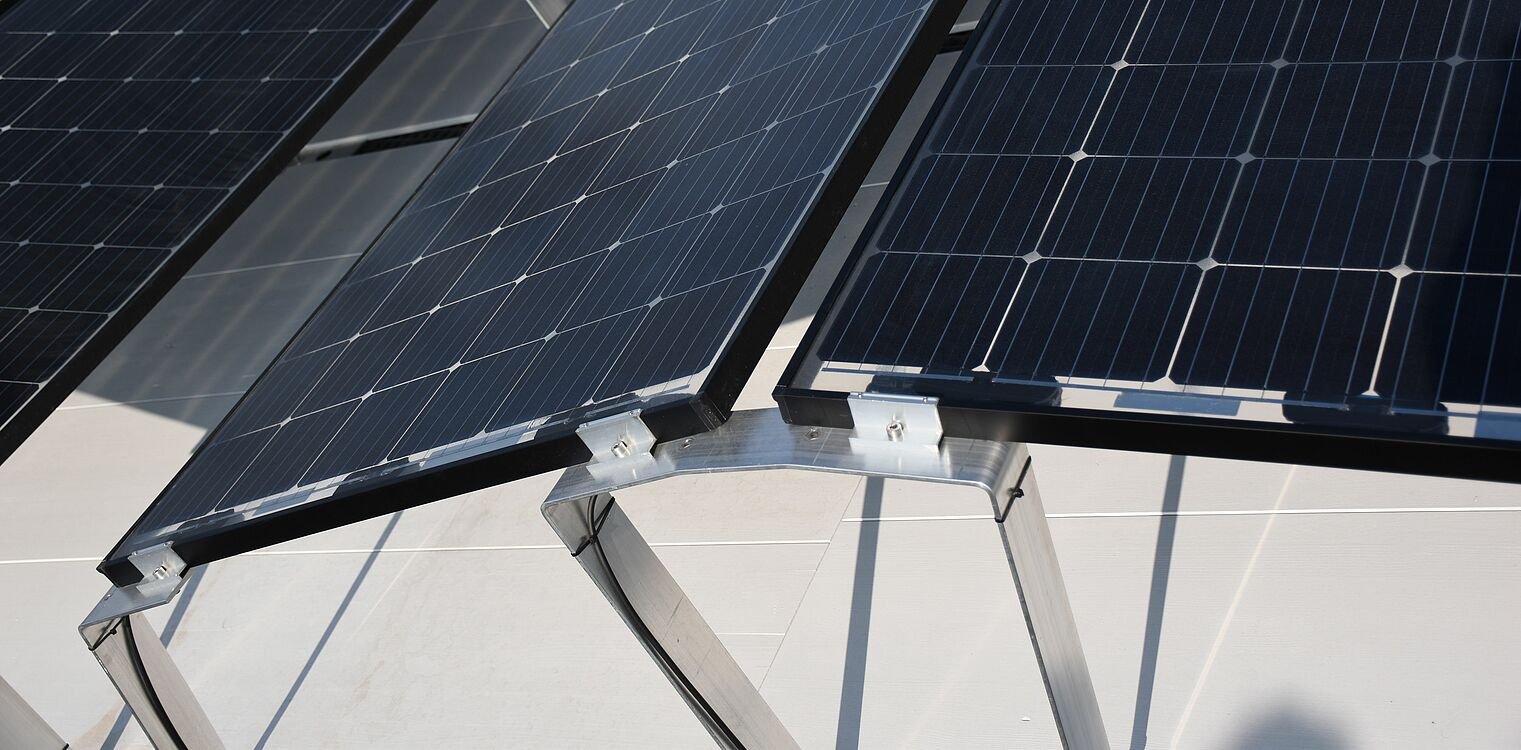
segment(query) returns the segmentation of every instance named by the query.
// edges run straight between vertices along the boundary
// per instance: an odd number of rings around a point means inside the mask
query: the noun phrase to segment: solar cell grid
[[[883,94],[912,46],[925,66],[939,38],[923,29],[933,9],[942,36],[955,16],[931,0],[581,0],[572,6],[409,205],[139,524],[128,546],[196,534],[317,499],[374,475],[441,465],[522,444],[571,439],[574,426],[596,414],[668,406],[711,428],[733,396],[711,396],[714,370],[801,235],[822,197],[846,202],[854,188],[834,179]],[[794,288],[802,275],[793,270],[778,289]],[[849,157],[863,173],[870,157]],[[515,468],[525,474],[557,467]]]
[[[334,106],[366,65],[392,42],[428,3],[387,0],[236,2],[229,0],[150,0],[146,2],[23,0],[0,9],[0,322],[0,403],[0,458],[9,453],[211,240],[220,226],[272,176],[280,154],[299,147],[297,132],[310,129],[321,112]]]
[[[1096,415],[1206,416],[1402,439],[1521,440],[1521,382],[1511,344],[1521,318],[1515,256],[1521,201],[1514,152],[1521,141],[1513,93],[1521,14],[1510,2],[1427,0],[1245,0],[1225,3],[1008,0],[997,5],[935,120],[832,297],[833,301],[778,393],[798,420],[836,422],[842,411],[825,403],[851,391],[908,391],[995,412]],[[1046,422],[991,419],[973,431],[1007,433],[1013,423],[1037,441]],[[1097,421],[1083,433],[1056,428],[1047,437],[1063,442],[1104,443]],[[1138,431],[1123,447],[1170,448]],[[1346,455],[1309,455],[1304,461],[1362,460]]]

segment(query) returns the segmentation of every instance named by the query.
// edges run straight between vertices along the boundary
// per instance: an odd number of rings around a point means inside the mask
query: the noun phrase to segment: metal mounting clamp
[[[884,394],[869,394],[853,393],[848,396],[847,403],[854,425],[853,439],[865,441],[881,441],[917,446],[938,446],[944,434],[938,410],[938,398]]]
[[[81,626],[81,633],[85,634],[86,630],[99,631],[99,626],[129,615],[168,603],[177,595],[185,583],[186,564],[173,550],[171,545],[166,543],[131,553],[129,559],[143,576],[141,582],[127,586],[114,587],[107,592]],[[86,634],[86,640],[93,650],[99,639],[98,632],[96,639]]]
[[[582,424],[576,430],[578,436],[594,456],[587,470],[600,475],[616,471],[636,471],[641,467],[654,464],[651,453],[657,441],[653,433],[641,418],[641,410],[636,409]]]

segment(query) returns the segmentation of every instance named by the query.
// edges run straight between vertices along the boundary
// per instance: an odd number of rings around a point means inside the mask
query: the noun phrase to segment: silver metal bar
[[[9,750],[63,750],[68,745],[4,679],[0,676],[0,747]]]
[[[222,750],[224,746],[184,678],[162,643],[158,634],[143,614],[147,610],[170,602],[183,584],[183,579],[176,575],[171,578],[145,582],[143,586],[112,588],[80,626],[80,634],[154,746],[160,750]]]
[[[1022,471],[1023,478],[1006,516],[999,526],[1055,719],[1065,747],[1073,749],[1110,748],[1098,706],[1090,672],[1083,652],[1033,471]],[[1019,445],[1020,453],[1028,455],[1024,445]]]
[[[957,22],[951,29],[950,34],[954,35],[956,34],[969,33],[975,30],[979,24],[979,19]]]
[[[795,746],[768,707],[650,549],[609,496],[616,490],[681,475],[785,469],[849,474],[967,486],[986,492],[1003,521],[1002,531],[1051,704],[1067,750],[1108,750],[1109,746],[1032,471],[1027,471],[1028,452],[1025,445],[945,437],[936,446],[877,438],[881,425],[858,425],[857,431],[787,425],[775,409],[736,412],[726,424],[713,432],[655,446],[646,461],[590,463],[567,470],[544,504],[542,513],[611,601],[658,663],[665,653],[694,669],[677,674],[664,662],[660,665],[723,747],[735,747],[713,727],[752,727],[784,737],[739,738],[739,746],[756,749]]]
[[[721,748],[732,750],[747,748],[799,748],[794,740],[712,630],[610,495],[600,494],[545,506],[544,514],[577,558]]]
[[[430,131],[439,129],[471,125],[477,118],[477,114],[468,114],[351,136],[310,143],[301,150],[293,161],[294,164],[310,163],[321,158],[331,158],[351,155],[366,143],[372,141]]]

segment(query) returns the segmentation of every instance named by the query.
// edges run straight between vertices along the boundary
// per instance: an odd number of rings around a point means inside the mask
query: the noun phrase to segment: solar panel
[[[581,0],[573,5],[402,213],[102,566],[131,578],[124,554],[166,540],[191,564],[433,499],[584,461],[590,456],[573,432],[582,421],[635,408],[661,438],[692,434],[720,423],[951,24],[957,8],[930,0],[718,0],[713,2]]]
[[[119,2],[112,0],[24,0],[0,9],[0,459],[10,454],[269,180],[428,3],[405,0],[279,1],[252,3],[229,0]]]
[[[849,426],[846,393],[937,396],[948,434],[1521,480],[1521,347],[1521,272],[1516,253],[1521,187],[1517,46],[1521,6],[1503,1],[1392,0],[1331,2],[1017,1],[996,2],[924,133],[776,392],[783,409],[795,422]]]

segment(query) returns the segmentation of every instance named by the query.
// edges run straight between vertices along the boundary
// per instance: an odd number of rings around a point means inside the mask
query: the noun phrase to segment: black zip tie
[[[1028,456],[1013,487],[1008,492],[1008,501],[1004,506],[1001,513],[994,518],[995,522],[1001,524],[1005,522],[1011,511],[1015,501],[1025,496],[1022,485],[1031,467],[1032,458]]]
[[[609,497],[606,507],[602,511],[596,518],[589,533],[571,553],[573,558],[578,557],[587,547],[596,542],[601,529],[604,524],[607,517],[614,506],[615,499]],[[594,505],[595,499],[592,500]]]

